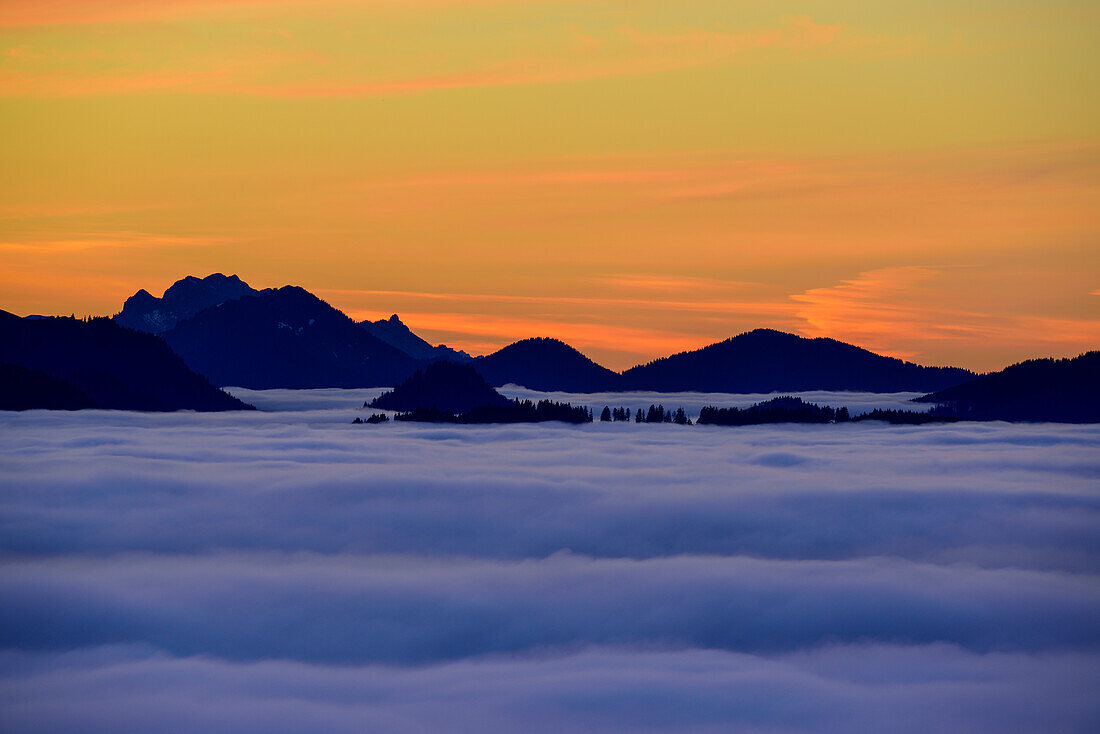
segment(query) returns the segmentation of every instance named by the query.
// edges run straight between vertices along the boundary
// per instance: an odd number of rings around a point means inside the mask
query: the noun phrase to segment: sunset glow
[[[0,5],[0,297],[13,313],[111,314],[139,287],[157,294],[185,274],[236,273],[256,288],[298,283],[359,320],[396,314],[425,338],[480,354],[526,336],[557,336],[615,370],[762,326],[842,340],[922,363],[990,370],[1029,357],[1075,355],[1100,343],[1100,5],[1086,2],[773,2],[506,0],[243,1],[8,0]]]

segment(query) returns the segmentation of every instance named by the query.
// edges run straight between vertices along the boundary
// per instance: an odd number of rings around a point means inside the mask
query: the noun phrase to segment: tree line
[[[679,425],[691,425],[692,421],[688,418],[683,406],[674,411],[666,409],[661,404],[655,405],[651,404],[646,412],[639,408],[633,416],[634,423],[671,423]],[[631,419],[631,411],[624,407],[611,408],[605,405],[599,417],[602,422],[616,422],[623,421],[628,423]]]
[[[792,396],[783,396],[742,408],[704,406],[695,422],[699,425],[737,426],[784,423],[828,424],[867,421],[880,421],[893,424],[918,425],[929,423],[958,421],[959,417],[943,406],[924,412],[880,408],[852,417],[847,407],[836,408],[809,403]],[[395,414],[394,421],[455,423],[460,424],[529,423],[556,421],[577,424],[593,422],[593,412],[586,407],[548,400],[514,400],[504,405],[484,405],[458,414],[434,407],[423,407]],[[679,425],[693,425],[682,406],[673,411],[660,404],[651,404],[648,409],[638,409],[632,412],[630,408],[605,406],[598,417],[601,422],[665,423]],[[366,419],[356,418],[353,423],[380,423],[388,420],[384,414],[375,414]]]

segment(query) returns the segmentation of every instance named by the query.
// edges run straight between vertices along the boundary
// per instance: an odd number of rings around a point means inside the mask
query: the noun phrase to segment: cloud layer
[[[773,657],[706,651],[628,651],[598,648],[573,655],[486,659],[415,668],[318,666],[286,660],[239,664],[205,657],[173,658],[121,646],[68,655],[8,655],[0,660],[0,693],[5,724],[14,730],[70,732],[223,731],[336,732],[633,731],[752,731],[813,732],[891,731],[900,733],[1086,731],[1100,718],[1095,702],[1096,658],[1074,653],[974,655],[945,645],[914,647],[861,645],[832,647]]]
[[[1100,676],[1099,428],[1092,426],[1023,425],[682,427],[634,425],[457,427],[349,425],[360,391],[273,391],[258,398],[296,411],[228,415],[32,412],[0,417],[0,615],[0,729],[53,731],[394,731],[577,730],[668,731],[1090,731],[1100,722],[1094,691]]]

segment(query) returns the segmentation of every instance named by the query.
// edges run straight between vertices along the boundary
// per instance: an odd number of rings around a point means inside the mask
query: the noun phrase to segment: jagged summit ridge
[[[375,321],[363,320],[359,325],[375,337],[399,349],[415,359],[430,361],[445,360],[455,362],[467,362],[473,358],[464,351],[451,349],[445,345],[434,346],[410,330],[395,313],[388,318]]]
[[[172,284],[159,299],[144,289],[140,289],[124,303],[122,311],[113,317],[115,321],[126,327],[155,334],[161,334],[173,328],[180,322],[210,307],[232,300],[260,293],[235,275],[226,276],[220,273],[214,273],[201,279],[193,276],[188,276]]]

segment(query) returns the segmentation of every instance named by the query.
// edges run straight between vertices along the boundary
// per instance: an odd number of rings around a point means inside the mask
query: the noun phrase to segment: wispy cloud
[[[615,291],[605,297],[539,296],[505,294],[321,289],[317,292],[359,319],[375,319],[396,310],[408,325],[431,340],[479,354],[493,351],[511,342],[527,337],[548,336],[561,339],[618,369],[655,357],[699,347],[716,340],[711,334],[685,329],[641,325],[646,320],[653,324],[667,324],[671,313],[722,323],[732,317],[760,319],[769,322],[793,316],[796,308],[792,303],[761,297],[744,297],[736,283],[710,283],[711,289],[702,292],[693,279],[679,279],[678,284],[658,277],[633,276],[609,287]],[[650,290],[640,296],[631,281],[650,284]],[[628,313],[633,317],[629,321],[616,315]],[[512,305],[509,315],[500,312]]]
[[[104,23],[134,23],[201,16],[216,16],[243,11],[264,14],[278,14],[290,9],[305,10],[320,8],[329,9],[410,7],[428,9],[460,8],[464,7],[536,4],[536,0],[159,0],[152,2],[145,0],[6,0],[0,7],[0,27],[41,26]],[[579,0],[555,0],[559,2],[579,2]]]
[[[813,289],[790,297],[800,305],[795,315],[806,323],[799,329],[808,336],[826,336],[855,343],[891,356],[920,361],[930,352],[942,351],[945,343],[972,345],[984,343],[1011,344],[1035,350],[1034,356],[1043,356],[1052,349],[1060,353],[1075,353],[1100,343],[1100,319],[1064,318],[1049,316],[998,314],[960,308],[948,302],[937,305],[937,300],[946,301],[950,296],[939,282],[945,271],[921,266],[905,266],[868,271],[834,286]]]
[[[151,55],[145,47],[134,57],[106,68],[73,62],[81,53],[17,44],[8,49],[0,69],[0,95],[60,97],[151,92],[226,94],[287,98],[388,96],[473,88],[564,83],[656,73],[730,61],[742,56],[770,49],[801,53],[830,48],[845,50],[864,47],[860,33],[841,25],[821,24],[806,16],[787,16],[773,26],[737,31],[700,28],[673,32],[643,31],[627,25],[579,40],[575,33],[552,35],[539,45],[541,50],[525,54],[501,51],[491,52],[484,60],[456,65],[439,63],[437,70],[417,73],[378,72],[379,63],[371,59],[370,48],[311,47],[293,34],[253,34],[245,44],[203,46],[199,51]],[[94,5],[89,9],[66,6],[70,13],[60,12],[57,17],[88,20],[118,18],[137,20],[156,18],[165,13],[184,13],[216,9],[217,3],[168,3],[167,5],[133,3]],[[11,19],[39,17],[25,7],[8,12]],[[110,61],[112,51],[94,48],[96,62]],[[242,6],[263,7],[262,3],[241,2]]]
[[[593,277],[592,281],[621,292],[678,293],[684,294],[693,293],[720,293],[738,289],[760,287],[759,283],[712,278],[689,276],[675,276],[652,274],[621,274],[616,275]]]
[[[59,239],[0,240],[0,252],[53,254],[81,252],[89,250],[108,249],[147,249],[169,247],[211,247],[223,245],[234,240],[227,237],[199,237],[177,236],[149,233],[126,232],[124,233],[97,233],[93,236]]]

